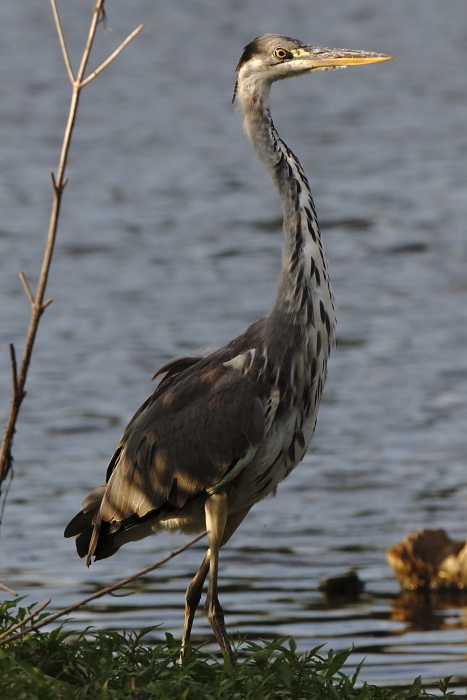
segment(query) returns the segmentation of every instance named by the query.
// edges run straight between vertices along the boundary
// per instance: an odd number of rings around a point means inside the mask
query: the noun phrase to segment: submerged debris
[[[364,583],[353,570],[346,574],[339,576],[331,577],[324,580],[319,585],[318,590],[322,592],[328,597],[342,597],[354,599],[357,598],[364,589]]]

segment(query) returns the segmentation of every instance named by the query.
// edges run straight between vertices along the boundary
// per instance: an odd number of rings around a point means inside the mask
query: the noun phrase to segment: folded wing
[[[166,374],[153,395],[137,412],[127,427],[109,465],[106,485],[95,490],[83,504],[82,510],[70,523],[65,532],[66,537],[82,533],[81,544],[77,541],[78,553],[83,557],[87,546],[88,559],[94,553],[98,544],[102,524],[110,523],[110,531],[115,532],[163,509],[175,510],[183,507],[187,500],[203,492],[213,492],[217,483],[228,481],[229,472],[235,473],[249,463],[264,438],[265,426],[264,416],[265,390],[221,357],[214,355],[205,359],[191,358],[177,360],[163,368]]]

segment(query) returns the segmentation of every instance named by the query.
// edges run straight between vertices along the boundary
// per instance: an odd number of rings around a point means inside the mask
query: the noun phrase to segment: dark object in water
[[[400,542],[390,547],[386,553],[386,558],[402,588],[408,590],[435,589],[460,589],[467,588],[467,543],[451,540],[443,529],[439,529],[433,530],[422,530],[410,533]]]
[[[329,597],[338,597],[357,598],[364,589],[364,584],[355,572],[351,571],[345,575],[327,578],[320,583],[318,590],[319,590]]]

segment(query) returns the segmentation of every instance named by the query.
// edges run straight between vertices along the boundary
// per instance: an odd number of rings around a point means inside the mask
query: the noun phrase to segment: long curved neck
[[[332,340],[335,322],[333,296],[330,286],[327,264],[322,244],[316,213],[307,178],[298,160],[278,135],[271,118],[269,106],[269,85],[264,83],[246,84],[239,82],[237,94],[243,111],[245,131],[258,156],[265,166],[280,196],[284,215],[283,229],[285,238],[282,261],[282,268],[276,298],[268,318],[268,326],[276,332],[268,334],[272,342],[277,336],[277,325],[282,329],[282,344],[286,335],[291,335],[291,342],[306,342],[311,339],[318,355],[323,354],[327,357]],[[306,338],[297,338],[294,329],[301,332],[305,329]]]

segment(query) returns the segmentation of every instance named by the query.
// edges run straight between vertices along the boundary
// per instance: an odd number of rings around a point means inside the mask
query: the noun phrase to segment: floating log
[[[458,589],[467,588],[467,543],[453,540],[441,529],[433,529],[409,533],[402,541],[390,547],[386,553],[386,558],[402,588],[406,590],[423,590]]]

